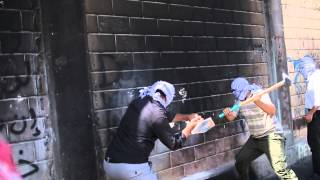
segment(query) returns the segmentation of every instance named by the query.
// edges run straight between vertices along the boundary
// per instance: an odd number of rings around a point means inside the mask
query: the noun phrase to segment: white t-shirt
[[[315,106],[320,106],[320,71],[318,68],[313,74],[312,73],[308,79],[307,89],[305,95],[305,108],[307,109],[311,109]],[[320,107],[317,109],[320,110]]]

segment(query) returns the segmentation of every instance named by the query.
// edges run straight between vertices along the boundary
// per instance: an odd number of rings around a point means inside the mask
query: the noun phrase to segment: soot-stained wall
[[[158,80],[164,80],[172,83],[176,86],[177,94],[171,107],[182,113],[198,112],[207,115],[220,112],[223,107],[230,106],[233,102],[230,87],[231,80],[238,76],[248,77],[250,81],[258,83],[265,87],[268,83],[268,72],[265,18],[263,1],[235,0],[192,0],[188,1],[172,0],[144,1],[126,0],[85,0],[85,9],[86,27],[87,33],[88,57],[93,107],[94,123],[96,128],[98,165],[101,170],[104,153],[117,129],[120,119],[130,101],[137,97],[139,89],[149,85]],[[191,138],[185,148],[175,151],[169,151],[162,143],[157,142],[150,159],[153,163],[153,167],[160,179],[179,178],[218,167],[233,160],[235,154],[248,137],[247,128],[242,119],[228,124],[223,120],[216,119],[217,126],[205,134],[196,135]]]

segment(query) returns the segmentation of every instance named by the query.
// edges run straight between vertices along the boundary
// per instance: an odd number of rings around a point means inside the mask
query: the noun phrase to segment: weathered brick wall
[[[1,0],[0,3],[0,101],[0,130],[2,135],[11,143],[15,162],[18,166],[19,171],[25,179],[49,179],[52,169],[52,156],[50,132],[50,123],[48,117],[48,106],[45,70],[43,61],[41,55],[41,42],[40,15],[39,0]]]
[[[287,56],[289,61],[288,66],[289,72],[291,77],[294,77],[294,70],[292,61],[300,58],[307,54],[312,55],[318,60],[320,56],[320,1],[316,0],[298,0],[294,1],[286,0],[282,0],[282,7],[284,26],[284,30]],[[294,132],[295,136],[301,138],[306,137],[306,124],[301,117],[305,114],[304,109],[304,100],[305,84],[301,77],[298,82],[299,86],[303,88],[298,92],[295,86],[290,86],[291,100],[291,104],[292,114],[294,121]]]
[[[178,112],[187,113],[195,112],[209,114],[220,112],[223,107],[229,106],[233,103],[230,87],[231,80],[239,75],[248,77],[253,81],[264,86],[268,85],[268,75],[265,34],[265,18],[263,6],[263,1],[236,0],[232,1],[220,0],[195,0],[187,1],[169,0],[147,1],[125,0],[85,0],[86,25],[88,44],[88,56],[94,115],[97,139],[96,146],[100,169],[104,153],[117,129],[120,119],[126,109],[128,103],[136,97],[140,88],[149,85],[157,80],[165,80],[173,83],[178,91],[184,88],[187,93],[187,99],[176,96],[173,106]],[[212,169],[234,160],[235,153],[248,137],[247,129],[245,124],[241,119],[231,123],[216,119],[217,126],[207,133],[193,136],[185,148],[175,151],[169,151],[162,143],[157,142],[150,159],[153,163],[153,167],[161,179],[173,179]]]

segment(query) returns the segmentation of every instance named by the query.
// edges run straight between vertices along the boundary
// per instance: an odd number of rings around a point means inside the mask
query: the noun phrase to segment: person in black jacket
[[[154,180],[158,178],[153,171],[149,162],[148,161],[149,156],[154,146],[155,141],[158,139],[171,150],[175,150],[182,147],[186,139],[190,135],[192,130],[198,122],[203,120],[201,116],[195,113],[189,114],[175,114],[168,112],[166,108],[172,101],[175,93],[175,89],[173,85],[164,81],[159,81],[150,86],[140,91],[140,96],[129,104],[128,108],[121,121],[116,134],[107,150],[104,163],[104,168],[107,175],[110,179],[125,180],[125,179],[136,180]],[[171,128],[169,124],[171,122],[181,121],[186,120],[190,121],[182,131],[177,131]]]

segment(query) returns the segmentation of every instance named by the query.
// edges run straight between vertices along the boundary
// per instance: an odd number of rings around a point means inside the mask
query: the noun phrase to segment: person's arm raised
[[[265,112],[269,115],[271,116],[275,115],[276,111],[276,108],[274,104],[272,103],[268,94],[263,94],[265,95],[255,95],[255,98],[254,103]]]

